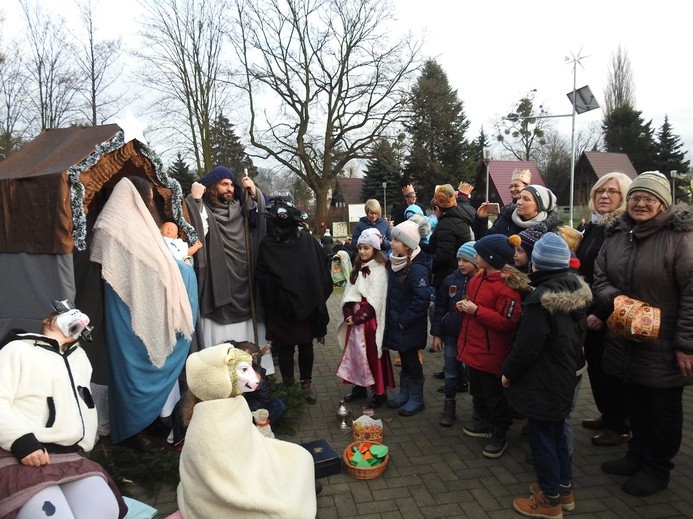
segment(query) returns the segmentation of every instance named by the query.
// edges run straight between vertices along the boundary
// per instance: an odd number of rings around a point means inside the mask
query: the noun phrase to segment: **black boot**
[[[354,384],[352,387],[351,392],[344,396],[344,402],[350,402],[366,398],[368,394],[367,393],[367,388],[360,386]]]
[[[444,401],[444,407],[439,419],[439,424],[442,426],[449,427],[453,425],[456,417],[456,399],[449,399],[445,398]]]
[[[373,394],[368,404],[368,407],[372,409],[380,408],[381,407],[387,403],[387,395],[385,394],[379,395]]]

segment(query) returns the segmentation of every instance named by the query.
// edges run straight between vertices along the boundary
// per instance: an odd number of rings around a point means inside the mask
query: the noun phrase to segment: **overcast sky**
[[[602,106],[610,60],[620,44],[628,53],[632,69],[636,107],[656,131],[660,128],[667,113],[675,133],[681,137],[685,150],[693,149],[693,107],[690,57],[693,46],[690,29],[693,18],[693,3],[665,0],[638,5],[610,0],[579,0],[572,3],[548,0],[473,2],[454,0],[395,0],[398,27],[425,36],[424,57],[434,57],[447,73],[451,86],[457,90],[471,124],[469,138],[475,138],[483,124],[486,134],[492,133],[493,121],[512,110],[520,98],[533,88],[537,90],[536,100],[551,114],[569,114],[572,108],[566,95],[573,88],[573,64],[564,62],[566,57],[582,56],[581,65],[577,67],[577,87],[588,85]],[[129,45],[134,44],[135,18],[140,8],[136,0],[120,0],[116,2],[101,0],[97,12],[97,25],[103,38],[124,34]],[[17,0],[0,0],[0,8],[6,15],[5,30],[9,32],[22,25]],[[602,109],[576,116],[577,130],[603,118]],[[45,4],[47,9],[59,9],[67,18],[74,9],[73,0],[53,0]],[[570,138],[570,117],[554,119],[557,129]]]

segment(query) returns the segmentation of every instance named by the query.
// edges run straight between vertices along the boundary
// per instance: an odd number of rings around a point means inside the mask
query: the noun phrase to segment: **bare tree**
[[[4,55],[0,55],[0,160],[4,159],[10,153],[20,147],[31,121],[25,117],[31,112],[27,108],[28,97],[23,87],[26,78],[23,73],[23,68],[19,58],[20,54],[19,49],[15,47]]]
[[[553,126],[542,105],[535,106],[536,90],[531,90],[526,96],[521,99],[514,110],[505,117],[494,123],[496,134],[496,139],[515,159],[525,161],[539,161],[541,153],[541,148],[546,144],[545,133]]]
[[[73,99],[78,91],[78,79],[72,63],[72,47],[64,32],[65,23],[63,19],[53,14],[49,15],[42,11],[39,3],[33,4],[28,0],[19,0],[27,27],[26,34],[29,50],[24,56],[24,65],[28,71],[30,80],[30,97],[35,108],[42,129],[55,128],[67,124],[74,108]]]
[[[76,62],[86,82],[80,93],[85,97],[86,109],[80,109],[81,113],[94,126],[107,120],[119,110],[112,106],[122,99],[123,94],[111,95],[109,91],[118,80],[123,68],[117,63],[122,53],[122,42],[120,38],[112,40],[96,41],[96,29],[94,25],[94,6],[92,0],[76,0],[86,39],[75,36],[76,40],[81,42],[75,53]]]
[[[137,54],[143,61],[142,76],[148,89],[158,93],[156,105],[163,113],[161,120],[166,122],[168,129],[184,141],[194,154],[197,171],[206,171],[212,167],[211,158],[210,127],[216,114],[223,112],[227,83],[223,82],[223,72],[221,68],[223,44],[227,23],[225,2],[221,0],[144,0],[147,14],[143,19],[142,35],[145,41],[144,49]]]
[[[617,51],[612,56],[608,72],[607,86],[605,90],[605,116],[610,114],[616,108],[626,105],[631,107],[635,107],[635,99],[632,75],[630,61],[627,51],[619,45]]]
[[[238,16],[234,44],[243,68],[245,82],[240,85],[246,92],[250,110],[249,133],[251,142],[265,158],[272,158],[303,180],[316,195],[316,222],[324,221],[327,209],[326,198],[338,175],[352,159],[367,158],[371,148],[386,130],[403,117],[400,101],[406,97],[409,82],[416,71],[415,57],[420,45],[409,36],[393,42],[389,37],[388,22],[392,20],[392,3],[388,0],[236,0]]]

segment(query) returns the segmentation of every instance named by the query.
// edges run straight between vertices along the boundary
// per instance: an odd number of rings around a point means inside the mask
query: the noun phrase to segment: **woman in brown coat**
[[[604,462],[601,469],[608,473],[630,476],[623,485],[623,490],[632,495],[644,496],[651,495],[667,487],[673,465],[672,460],[680,448],[683,422],[682,393],[685,386],[693,383],[693,216],[687,207],[672,207],[668,180],[658,172],[644,172],[633,181],[627,193],[627,213],[607,226],[605,240],[595,265],[595,280],[592,288],[598,302],[612,306],[616,296],[624,295],[661,309],[661,324],[658,337],[653,341],[642,341],[632,336],[623,338],[607,332],[603,364],[604,370],[622,381],[633,436],[629,443],[625,458]]]

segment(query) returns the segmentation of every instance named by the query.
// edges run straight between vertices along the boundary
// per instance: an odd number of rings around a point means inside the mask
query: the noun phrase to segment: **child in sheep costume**
[[[252,359],[249,354],[228,344],[221,344],[192,354],[185,365],[189,389],[196,398],[180,461],[180,483],[176,494],[181,514],[186,519],[222,517],[265,518],[312,518],[316,516],[316,503],[314,466],[311,454],[299,445],[266,437],[255,426],[245,398],[236,398],[243,392],[255,390],[260,380],[252,368]]]

